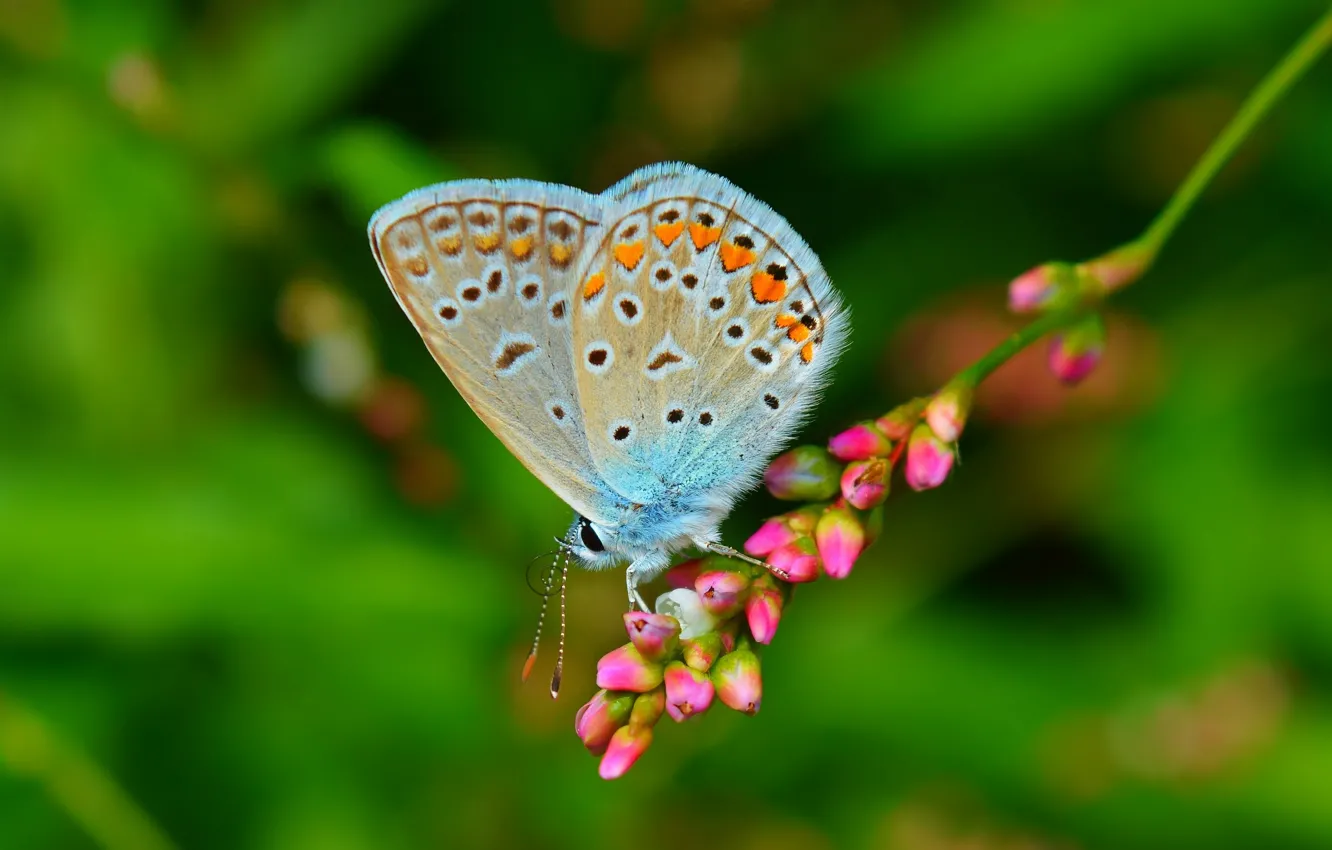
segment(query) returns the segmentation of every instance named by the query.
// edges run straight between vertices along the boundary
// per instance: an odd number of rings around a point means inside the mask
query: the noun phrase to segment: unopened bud
[[[891,466],[885,458],[873,458],[868,460],[852,462],[844,470],[840,482],[842,494],[847,503],[860,510],[868,510],[883,502],[887,497],[889,489],[889,477],[891,473]]]
[[[752,650],[740,648],[724,656],[716,662],[710,674],[718,696],[725,705],[737,711],[752,715],[760,709],[762,698],[762,683],[759,659]]]
[[[628,771],[651,744],[653,737],[652,726],[633,726],[625,725],[615,732],[599,765],[599,773],[602,778],[608,780],[618,778]]]
[[[628,721],[635,699],[635,694],[624,692],[609,692],[603,688],[590,701],[578,710],[575,720],[575,731],[589,751],[597,755],[604,753],[615,731]]]
[[[1076,384],[1088,376],[1102,359],[1105,346],[1105,326],[1099,315],[1092,314],[1071,327],[1055,335],[1051,340],[1047,360],[1049,369],[1061,381],[1067,384]]]
[[[652,690],[661,683],[662,673],[662,664],[647,661],[632,644],[626,644],[606,654],[598,661],[596,681],[599,687],[611,690],[620,690],[641,693]]]
[[[677,660],[666,667],[664,679],[666,697],[665,710],[677,723],[708,710],[713,700],[715,689],[710,677],[704,672],[694,669]]]
[[[841,579],[849,575],[856,560],[864,549],[866,536],[864,527],[860,518],[854,511],[838,502],[828,509],[819,521],[815,535],[819,555],[822,561],[825,574],[830,578]]]
[[[925,420],[938,436],[947,443],[955,443],[961,435],[970,409],[973,392],[971,385],[960,383],[953,383],[945,387],[931,399],[926,408],[924,416]]]
[[[912,434],[907,450],[905,478],[909,486],[918,491],[934,488],[940,485],[947,479],[954,461],[954,451],[952,447],[940,439],[929,426],[921,424]]]
[[[781,547],[768,555],[767,562],[772,566],[786,573],[786,580],[793,583],[800,583],[814,581],[819,577],[820,566],[817,548],[814,540],[808,537],[802,537]]]
[[[832,437],[828,445],[829,452],[840,461],[862,460],[871,457],[888,454],[891,449],[891,442],[872,422],[862,422]]]
[[[624,615],[625,626],[631,641],[642,657],[649,661],[658,661],[672,654],[677,647],[681,627],[679,622],[672,616],[645,612],[631,611]]]
[[[765,483],[772,495],[780,499],[796,501],[818,501],[829,498],[836,492],[840,466],[823,447],[806,445],[795,448],[779,456],[770,463],[764,475]]]
[[[700,574],[694,586],[703,606],[714,618],[724,619],[733,615],[743,606],[745,593],[749,586],[751,580],[749,576],[733,570],[714,570]]]

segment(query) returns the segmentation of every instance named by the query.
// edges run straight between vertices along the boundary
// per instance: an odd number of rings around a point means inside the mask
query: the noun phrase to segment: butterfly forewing
[[[649,503],[683,491],[715,491],[722,501],[744,489],[791,432],[814,399],[842,343],[846,326],[844,311],[816,257],[780,216],[724,179],[688,166],[673,164],[642,169],[607,192],[616,196],[596,241],[587,242],[574,301],[573,354],[590,455],[604,480],[626,498]]]
[[[584,418],[574,377],[571,325],[579,276],[578,259],[586,242],[600,242],[599,199],[569,188],[525,181],[461,181],[419,190],[380,210],[370,222],[370,237],[375,256],[396,297],[445,373],[476,413],[520,461],[570,505],[585,516],[610,518],[611,512],[587,445]]]

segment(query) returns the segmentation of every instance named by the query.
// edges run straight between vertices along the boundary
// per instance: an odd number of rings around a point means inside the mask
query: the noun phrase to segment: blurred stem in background
[[[108,850],[174,850],[175,846],[149,817],[110,776],[84,754],[62,740],[41,718],[0,693],[0,758],[17,774],[28,776],[42,785],[48,795],[99,844]]]
[[[1259,84],[1197,162],[1161,212],[1139,237],[1094,259],[1079,264],[1047,263],[1024,274],[1011,285],[1010,304],[1017,313],[1043,309],[1045,313],[1003,341],[953,378],[947,385],[969,391],[1010,358],[1046,335],[1083,322],[1101,300],[1142,276],[1150,268],[1189,210],[1261,120],[1332,44],[1332,6],[1318,21]]]

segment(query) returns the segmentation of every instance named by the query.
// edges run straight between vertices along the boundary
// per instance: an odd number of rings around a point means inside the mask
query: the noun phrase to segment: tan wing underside
[[[594,519],[609,517],[586,443],[577,390],[570,371],[571,351],[568,324],[572,316],[572,292],[577,283],[576,265],[584,240],[599,238],[600,229],[588,210],[563,209],[528,191],[518,200],[501,190],[486,197],[462,197],[439,203],[405,200],[378,215],[372,228],[373,247],[385,278],[439,365],[470,406],[503,443],[532,472],[579,513]]]

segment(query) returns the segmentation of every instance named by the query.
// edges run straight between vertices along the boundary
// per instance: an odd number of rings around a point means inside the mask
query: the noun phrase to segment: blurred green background
[[[599,655],[622,641],[623,584],[617,574],[573,575],[565,695],[517,679],[539,605],[523,573],[565,527],[569,511],[502,449],[439,373],[377,273],[363,231],[372,209],[419,185],[467,175],[555,180],[598,191],[639,164],[680,157],[724,174],[779,209],[813,245],[854,308],[854,338],[808,440],[929,389],[1008,330],[1002,283],[1038,261],[1089,257],[1137,234],[1253,85],[1326,7],[1312,0],[997,0],[817,3],[770,0],[544,0],[528,3],[21,0],[0,4],[0,848],[48,848],[143,847],[130,798],[182,849],[337,850],[443,847],[1028,848],[1327,848],[1332,840],[1332,450],[1319,423],[1332,412],[1332,63],[1316,67],[1230,165],[1147,278],[1114,302],[1104,368],[1076,391],[1056,387],[1033,350],[993,377],[963,447],[964,465],[943,490],[891,498],[883,537],[847,581],[801,588],[764,660],[765,706],[755,719],[717,710],[685,727],[661,726],[655,745],[625,780],[604,784],[571,729]],[[726,525],[733,544],[779,506],[759,492]]]

